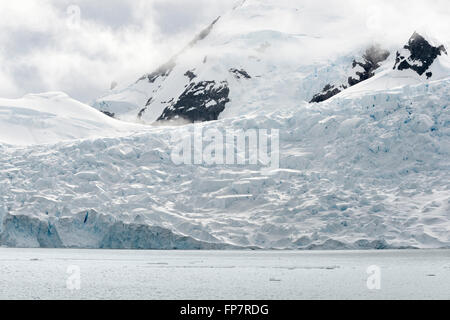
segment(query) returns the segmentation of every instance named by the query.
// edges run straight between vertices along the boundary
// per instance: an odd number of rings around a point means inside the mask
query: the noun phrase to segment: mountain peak
[[[322,91],[314,95],[310,103],[319,103],[329,99],[350,87],[354,86],[375,76],[375,72],[380,68],[382,62],[386,61],[390,55],[390,52],[384,49],[380,45],[376,44],[366,49],[360,60],[353,60],[352,67],[352,75],[350,75],[344,84],[339,85],[327,84]]]
[[[447,51],[443,45],[438,46],[434,46],[424,37],[415,31],[409,40],[407,45],[404,46],[402,50],[397,52],[396,62],[394,68],[395,69],[400,71],[410,69],[414,71],[421,76],[426,73],[428,79],[432,77],[432,72],[427,72],[436,59],[443,54],[447,55]]]

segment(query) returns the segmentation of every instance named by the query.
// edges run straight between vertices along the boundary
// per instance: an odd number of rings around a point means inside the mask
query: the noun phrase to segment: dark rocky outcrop
[[[145,75],[140,78],[137,82],[147,80],[151,83],[155,83],[160,78],[162,82],[169,76],[175,67],[178,57],[188,49],[193,47],[200,41],[204,40],[210,34],[214,27],[220,19],[220,15],[206,28],[199,33],[189,44],[178,53],[173,56],[169,61],[161,66],[153,72]],[[139,120],[141,119],[150,106],[153,100],[152,96],[147,102],[144,108],[140,109],[140,110],[137,116]],[[184,75],[192,82],[197,76],[194,72],[194,70],[188,70]],[[206,63],[206,56],[204,61]]]
[[[359,66],[363,69],[360,71],[356,71],[356,77],[349,77],[348,82],[349,86],[353,86],[374,76],[376,70],[380,67],[380,63],[386,60],[390,56],[390,52],[382,49],[378,46],[373,46],[367,49],[363,57],[363,61],[359,62],[355,60],[353,62],[353,67],[354,69]]]
[[[203,81],[197,83],[193,82],[189,85],[174,104],[166,108],[158,120],[159,121],[164,121],[182,119],[192,122],[212,121],[217,120],[220,114],[225,109],[225,105],[229,102],[229,95],[230,91],[228,87],[228,83],[225,81],[218,83],[214,81]]]
[[[197,77],[197,76],[194,72],[194,70],[189,70],[183,75],[189,78],[189,81],[191,81]]]
[[[153,97],[150,97],[145,106],[147,107],[150,106],[153,101]]]
[[[146,111],[147,111],[147,107],[145,107],[141,109],[138,114],[138,119],[141,119]]]
[[[358,61],[354,60],[352,66],[353,70],[356,71],[354,75],[349,77],[346,84],[337,85],[327,84],[321,92],[315,95],[309,103],[317,103],[325,101],[338,94],[349,87],[351,87],[363,81],[367,80],[371,78],[375,75],[375,71],[380,67],[380,63],[386,60],[390,55],[389,51],[383,50],[380,46],[375,45],[367,49],[362,58],[362,61]]]
[[[102,113],[112,118],[115,118],[115,113],[114,113],[107,111],[101,111]]]
[[[319,103],[327,100],[338,94],[347,88],[346,86],[342,85],[338,87],[329,84],[324,87],[324,88],[321,93],[316,94],[310,102],[311,103]]]
[[[432,72],[427,72],[436,59],[443,54],[448,54],[444,46],[434,47],[422,36],[416,32],[415,32],[409,40],[408,44],[404,46],[403,50],[397,53],[394,69],[401,70],[399,71],[410,69],[414,71],[421,76],[426,73],[428,79],[432,77]]]
[[[251,77],[245,70],[241,69],[240,70],[238,69],[233,68],[228,71],[233,74],[236,79],[240,79],[242,78],[247,79],[251,79]]]

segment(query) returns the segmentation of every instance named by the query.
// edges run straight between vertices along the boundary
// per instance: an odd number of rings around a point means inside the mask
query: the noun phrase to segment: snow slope
[[[429,62],[430,66],[424,68],[424,71],[418,72],[409,68],[405,69],[399,70],[399,65],[397,61],[394,63],[391,59],[384,63],[382,67],[375,76],[357,85],[347,89],[340,94],[342,97],[361,96],[359,95],[380,91],[401,88],[410,85],[416,85],[448,79],[450,76],[450,57],[443,46],[440,56],[428,58],[426,53],[422,60],[412,61],[411,58],[412,52],[404,48],[396,53],[399,56],[405,56],[405,60],[417,65],[422,66]],[[414,54],[420,53],[428,50],[428,54],[439,47],[439,44],[434,44],[430,37],[423,38],[416,33],[414,33],[410,40],[411,41],[417,37],[422,38],[421,41],[426,41],[423,46],[431,45],[427,50],[421,49],[415,51]]]
[[[90,107],[68,97],[66,94],[57,92],[41,94],[31,94],[19,99],[0,99],[0,143],[16,145],[28,145],[61,142],[59,141],[108,136],[112,136],[120,134],[129,134],[134,130],[140,130],[144,129],[140,125],[127,124],[113,119]]]
[[[443,51],[430,60],[429,56],[440,44],[431,40],[416,50],[414,36],[397,45],[369,78],[320,103],[307,103],[328,84],[342,84],[358,71],[353,66],[363,55],[371,41],[357,41],[347,46],[345,30],[352,30],[356,26],[346,25],[345,12],[311,11],[307,3],[294,8],[288,1],[248,0],[215,21],[169,62],[125,89],[118,89],[95,102],[95,107],[119,119],[150,124],[160,121],[161,126],[144,126],[117,121],[59,94],[26,97],[19,101],[1,100],[7,111],[0,113],[0,119],[8,130],[0,131],[0,151],[0,244],[14,247],[60,247],[170,249],[221,249],[244,248],[325,249],[450,248],[450,57]],[[175,165],[171,158],[173,148],[200,128],[236,132],[249,129],[278,129],[280,133],[280,168],[263,168],[253,165]],[[422,75],[399,64],[418,66],[430,64]],[[296,24],[279,23],[283,21],[300,21]],[[29,127],[33,135],[25,135]]]

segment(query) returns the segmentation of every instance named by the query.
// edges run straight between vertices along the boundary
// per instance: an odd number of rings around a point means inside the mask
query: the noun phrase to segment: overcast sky
[[[0,22],[0,97],[19,97],[29,92],[62,91],[84,102],[89,102],[109,89],[112,82],[131,83],[143,74],[152,70],[184,46],[197,33],[218,16],[232,7],[238,0],[17,0],[15,1],[0,1],[0,11],[2,15]],[[367,0],[365,5],[369,9],[380,2],[396,4],[395,8],[374,14],[381,16],[392,15],[393,20],[382,28],[394,29],[398,27],[395,22],[397,18],[414,25],[424,14],[428,14],[428,20],[447,29],[450,14],[448,0],[417,0],[409,1]],[[313,2],[320,6],[327,6],[327,2],[333,2],[337,10],[347,10],[350,6],[360,5],[362,0],[292,0],[292,2]]]
[[[235,1],[203,0],[19,0],[17,1],[0,1],[0,11],[2,15],[0,23],[0,97],[19,97],[29,92],[64,91],[81,101],[88,102],[107,90],[113,81],[132,82],[145,73],[149,72],[186,44],[191,38],[225,10],[232,6]]]

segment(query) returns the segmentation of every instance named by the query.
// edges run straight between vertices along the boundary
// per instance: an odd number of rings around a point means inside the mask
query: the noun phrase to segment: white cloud
[[[0,10],[3,14],[0,20],[0,96],[15,97],[31,92],[44,91],[64,91],[83,101],[88,101],[96,97],[106,90],[113,81],[129,82],[134,81],[143,74],[152,70],[181,48],[200,30],[219,14],[225,6],[215,7],[212,1],[188,1],[178,6],[175,1],[117,0],[81,0],[77,1],[61,0],[23,0],[18,2],[0,2]],[[73,4],[81,9],[80,23],[78,29],[74,12],[66,10]],[[177,23],[179,27],[173,29],[168,19]]]
[[[64,91],[76,98],[86,102],[102,94],[114,80],[123,83],[132,82],[144,73],[151,71],[185,45],[195,34],[219,15],[235,4],[234,0],[36,0],[1,1],[0,38],[0,96],[15,97],[31,92],[54,91]],[[318,12],[326,8],[327,12],[335,12],[337,16],[345,12],[349,20],[345,22],[346,35],[350,42],[353,37],[367,37],[375,40],[382,39],[392,43],[408,37],[415,29],[426,30],[435,35],[441,35],[440,41],[449,44],[450,24],[450,8],[447,0],[412,0],[407,2],[384,0],[373,1],[365,0],[291,0],[282,0],[287,3],[300,7],[305,4],[317,7]],[[73,13],[67,12],[69,5],[78,5],[81,10],[80,28],[73,28]],[[354,25],[367,25],[365,30],[355,30]],[[289,21],[279,21],[285,24]]]

